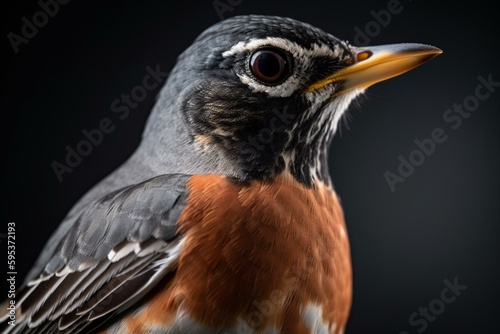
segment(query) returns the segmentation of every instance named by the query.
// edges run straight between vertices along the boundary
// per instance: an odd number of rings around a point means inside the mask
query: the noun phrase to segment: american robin
[[[2,305],[3,333],[343,333],[351,305],[351,266],[349,245],[341,206],[332,186],[327,163],[328,148],[340,119],[352,101],[373,84],[405,72],[442,53],[438,48],[420,44],[401,44],[371,47],[355,47],[307,24],[288,18],[251,15],[231,18],[209,28],[180,56],[163,89],[148,121],[140,146],[129,160],[85,195],[74,207],[48,242],[15,300],[16,312],[6,312],[6,304]]]

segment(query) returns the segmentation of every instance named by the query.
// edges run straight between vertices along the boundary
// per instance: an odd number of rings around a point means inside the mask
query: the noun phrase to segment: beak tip
[[[428,52],[429,54],[433,54],[437,56],[438,55],[443,53],[443,50],[434,46],[431,45],[421,44],[422,46],[421,51],[424,52]]]

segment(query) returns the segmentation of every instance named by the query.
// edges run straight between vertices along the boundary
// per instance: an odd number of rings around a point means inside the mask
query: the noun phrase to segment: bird
[[[275,333],[344,333],[352,302],[352,268],[348,235],[341,204],[329,174],[328,155],[330,144],[348,107],[372,85],[409,71],[443,52],[431,45],[408,43],[373,46],[355,46],[307,23],[284,17],[257,15],[243,15],[226,19],[206,29],[180,56],[159,94],[146,124],[140,145],[128,160],[91,189],[76,203],[48,241],[15,298],[15,311],[9,311],[3,303],[0,315],[2,333],[202,333],[206,334]]]

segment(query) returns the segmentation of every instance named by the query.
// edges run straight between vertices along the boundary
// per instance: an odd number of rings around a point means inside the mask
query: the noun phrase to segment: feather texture
[[[187,193],[185,186],[188,176],[182,175],[162,175],[146,181],[111,193],[91,203],[76,220],[66,235],[61,238],[52,255],[36,278],[29,282],[19,290],[17,308],[16,326],[7,325],[8,315],[3,306],[0,315],[0,333],[42,333],[61,332],[76,333],[85,332],[88,326],[95,327],[126,308],[131,302],[141,298],[166,274],[174,270],[182,244],[183,236],[177,233],[177,221],[186,201]]]

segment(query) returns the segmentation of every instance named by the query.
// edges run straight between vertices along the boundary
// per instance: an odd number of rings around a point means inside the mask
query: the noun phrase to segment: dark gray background
[[[498,17],[493,9],[478,1],[437,6],[432,2],[401,0],[403,10],[371,40],[371,44],[419,42],[435,45],[445,50],[442,55],[412,72],[370,88],[358,107],[352,106],[348,123],[336,137],[331,152],[331,169],[336,188],[342,199],[351,241],[354,272],[354,300],[347,333],[416,333],[422,326],[411,326],[407,320],[411,314],[440,296],[445,278],[469,287],[428,326],[426,333],[482,333],[497,326],[499,307],[499,228],[498,224],[499,162],[499,90],[484,101],[456,131],[441,119],[445,111],[474,93],[480,75],[500,82],[499,64]],[[2,95],[2,227],[10,221],[16,221],[18,281],[24,276],[52,231],[82,194],[126,159],[138,145],[143,127],[158,90],[151,92],[123,122],[111,110],[111,102],[142,82],[147,64],[168,71],[173,67],[176,58],[202,30],[220,20],[211,2],[122,1],[114,5],[73,1],[61,7],[58,13],[15,55],[6,37],[8,32],[20,33],[22,16],[30,17],[41,9],[35,0],[2,5],[4,73]],[[386,9],[388,1],[243,1],[224,16],[254,13],[288,16],[313,24],[343,39],[353,40],[356,26],[362,29],[374,19],[369,11]],[[94,129],[105,116],[112,119],[116,127],[71,174],[65,174],[63,183],[59,183],[51,167],[51,161],[64,161],[66,144],[74,147],[83,137],[80,131]],[[426,138],[439,126],[449,137],[392,193],[382,175],[386,170],[396,172],[399,154],[407,157],[416,147],[413,140]]]

